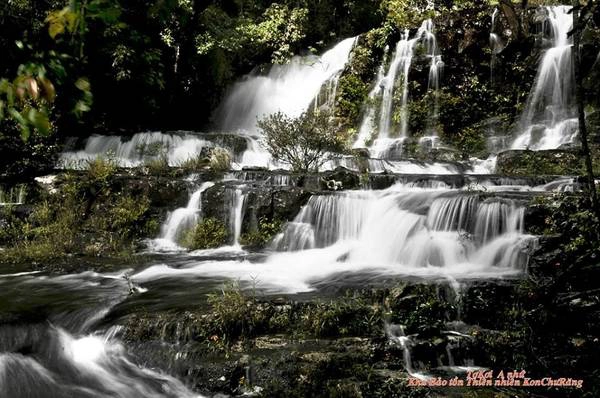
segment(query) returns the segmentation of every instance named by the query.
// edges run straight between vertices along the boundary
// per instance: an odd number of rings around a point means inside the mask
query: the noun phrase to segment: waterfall
[[[404,366],[406,371],[410,376],[422,380],[426,380],[430,378],[427,375],[416,372],[413,367],[411,348],[413,345],[412,337],[406,336],[403,325],[390,324],[386,322],[384,326],[386,335],[390,342],[398,345],[402,349],[403,353]]]
[[[244,208],[247,194],[241,189],[238,188],[233,190],[228,190],[229,200],[226,204],[230,212],[229,219],[230,232],[233,237],[233,247],[240,247],[239,240],[241,234],[244,212]]]
[[[383,86],[382,101],[380,110],[379,131],[379,138],[385,139],[390,137],[391,129],[391,122],[393,110],[393,100],[398,72],[400,72],[402,96],[401,109],[405,111],[408,97],[408,74],[414,53],[414,47],[415,39],[411,40],[408,39],[408,31],[405,31],[401,40],[397,43],[395,52],[388,71],[383,80]],[[401,138],[406,136],[406,120],[401,121],[400,134]]]
[[[4,187],[0,186],[0,206],[11,205],[19,205],[25,203],[26,191],[26,185],[18,185],[7,190],[6,191]]]
[[[167,219],[161,227],[161,232],[159,237],[152,242],[153,246],[158,250],[177,250],[181,249],[179,246],[180,241],[184,234],[196,226],[200,219],[202,210],[201,203],[201,194],[215,184],[212,182],[204,182],[197,190],[192,193],[186,207],[176,209],[168,215]]]
[[[498,34],[495,33],[497,16],[499,11],[498,8],[494,8],[491,19],[491,25],[489,38],[490,44],[491,53],[490,68],[490,80],[492,85],[494,85],[494,70],[496,65],[497,59],[497,55],[504,49],[504,44]]]
[[[510,199],[500,202],[482,201],[479,195],[445,190],[426,190],[401,186],[381,192],[360,191],[329,195],[312,196],[294,220],[275,241],[274,247],[279,250],[293,251],[334,246],[342,242],[353,242],[345,258],[348,262],[387,265],[412,268],[417,267],[453,267],[471,264],[480,268],[497,267],[518,269],[525,264],[518,260],[521,249],[518,243],[527,239],[522,230],[524,210]]]
[[[376,99],[381,91],[385,76],[385,66],[387,63],[387,56],[389,48],[386,46],[384,53],[383,60],[379,66],[373,86],[373,87],[369,93],[364,113],[353,148],[363,148],[367,146],[367,142],[372,138],[374,130],[376,130],[377,126],[375,122],[375,118],[376,110],[374,104]]]
[[[444,65],[440,54],[439,54],[436,37],[434,33],[434,26],[432,20],[429,19],[424,21],[422,29],[422,40],[425,44],[426,54],[431,59],[430,64],[428,82],[428,88],[433,94],[433,104],[430,110],[427,129],[427,133],[437,137],[437,124],[439,117],[439,94],[440,80]],[[431,137],[432,144],[436,143]]]
[[[573,96],[574,96],[574,74],[572,62],[572,39],[568,35],[573,25],[572,15],[570,14],[571,6],[552,6],[543,8],[548,15],[544,24],[548,30],[553,42],[552,47],[547,49],[540,63],[536,78],[520,121],[520,134],[512,144],[512,149],[523,149],[527,148],[535,150],[554,149],[574,141],[578,132],[578,122],[575,116]]]
[[[370,137],[377,137],[370,148],[371,156],[379,158],[390,158],[402,152],[402,142],[409,136],[408,127],[409,73],[415,53],[416,44],[423,43],[426,55],[430,60],[428,87],[434,94],[434,102],[430,110],[429,125],[428,131],[435,135],[434,127],[438,118],[439,110],[437,96],[439,89],[439,82],[443,67],[443,63],[438,51],[436,38],[433,31],[434,27],[432,20],[428,19],[423,22],[414,37],[410,40],[408,29],[404,32],[394,51],[388,70],[384,75],[385,57],[378,71],[374,86],[369,95],[368,101],[354,146],[356,148],[365,147]],[[400,119],[396,132],[392,127],[392,119],[394,112],[395,95],[398,89],[400,94],[399,111]],[[379,109],[379,121],[375,121],[376,110],[372,105],[378,97],[382,99]]]
[[[320,57],[313,56],[295,57],[287,64],[281,65],[273,65],[265,76],[255,73],[247,76],[233,86],[217,112],[217,118],[221,130],[226,131],[242,130],[252,134],[257,132],[257,120],[263,117],[277,112],[281,112],[291,117],[296,117],[306,111],[319,94],[324,84],[335,80],[347,63],[356,38],[348,38],[339,43]]]
[[[59,165],[66,168],[83,168],[89,160],[107,156],[115,160],[117,164],[123,167],[133,167],[141,165],[146,161],[164,157],[170,166],[176,166],[198,156],[204,148],[213,148],[215,144],[201,136],[193,134],[166,134],[159,132],[145,132],[136,134],[129,138],[117,136],[93,135],[87,139],[84,149],[79,151],[70,151],[62,153]]]

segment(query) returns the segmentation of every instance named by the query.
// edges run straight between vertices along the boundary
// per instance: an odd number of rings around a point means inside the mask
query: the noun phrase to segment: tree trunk
[[[587,187],[595,214],[600,220],[600,207],[598,202],[598,198],[595,186],[595,179],[593,171],[592,157],[588,141],[588,137],[585,117],[583,88],[581,70],[580,47],[580,41],[581,33],[584,27],[580,26],[579,11],[579,0],[572,0],[573,10],[573,46],[572,50],[574,74],[575,74],[575,92],[578,114],[579,132],[587,175]]]

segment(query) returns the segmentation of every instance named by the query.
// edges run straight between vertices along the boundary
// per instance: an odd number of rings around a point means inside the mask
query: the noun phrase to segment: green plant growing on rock
[[[370,303],[362,297],[356,297],[348,296],[341,300],[337,300],[326,303],[317,303],[308,307],[306,311],[302,314],[301,323],[301,329],[305,331],[310,335],[318,337],[345,336],[374,335],[381,333],[382,329],[382,308]]]
[[[229,170],[231,166],[232,158],[231,154],[225,148],[216,147],[211,150],[209,158],[209,166],[213,171],[220,172],[224,172]]]
[[[201,154],[189,158],[184,161],[179,163],[177,166],[183,170],[188,173],[192,173],[200,171],[206,169],[209,165],[209,158],[206,157],[205,154],[199,153]]]
[[[231,281],[224,286],[220,293],[212,294],[208,294],[208,302],[212,309],[212,326],[216,332],[220,334],[223,341],[231,343],[235,339],[239,337],[248,337],[256,334],[266,329],[269,319],[269,314],[265,311],[257,303],[255,294],[250,296],[245,294],[242,290],[238,281]]]
[[[282,220],[270,220],[263,216],[258,222],[258,227],[256,230],[247,232],[241,235],[240,242],[243,246],[248,246],[249,248],[258,249],[265,247],[277,234],[281,232],[283,224]]]
[[[110,179],[115,175],[118,169],[118,165],[110,153],[105,157],[99,156],[91,160],[87,161],[86,167],[88,179],[90,184],[95,185],[103,185],[107,184]]]
[[[452,145],[458,149],[465,160],[473,156],[481,158],[485,158],[486,146],[486,142],[484,134],[478,129],[472,126],[463,129],[453,138]]]
[[[304,113],[297,118],[291,118],[282,113],[278,112],[259,121],[258,126],[263,131],[266,148],[275,159],[290,165],[295,172],[307,172],[316,171],[327,161],[339,155],[347,150],[348,137],[334,125],[328,112]]]
[[[194,250],[216,248],[226,243],[228,236],[228,232],[223,222],[214,218],[206,218],[196,225],[196,226],[186,233],[182,240],[182,245],[190,250]]]
[[[339,80],[336,113],[340,115],[345,119],[348,126],[353,126],[358,123],[363,104],[367,97],[368,93],[368,85],[361,80],[360,77],[355,74],[348,74],[342,76]]]
[[[148,159],[144,162],[144,166],[148,173],[152,175],[166,175],[169,171],[170,167],[167,156],[165,154],[161,154],[155,157]]]

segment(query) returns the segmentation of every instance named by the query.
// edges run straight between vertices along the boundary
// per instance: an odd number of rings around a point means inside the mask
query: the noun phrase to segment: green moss
[[[182,241],[183,246],[189,249],[194,250],[216,248],[226,243],[228,236],[227,230],[223,222],[214,218],[208,218],[203,220],[185,235]]]

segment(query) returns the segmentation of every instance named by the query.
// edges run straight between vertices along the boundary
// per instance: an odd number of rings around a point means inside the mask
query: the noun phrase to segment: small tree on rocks
[[[313,113],[304,113],[297,118],[292,118],[280,112],[268,116],[258,122],[258,126],[263,132],[265,146],[274,159],[290,165],[294,171],[304,172],[316,171],[327,161],[338,156],[346,151],[347,138],[332,122],[329,113],[321,111]]]

